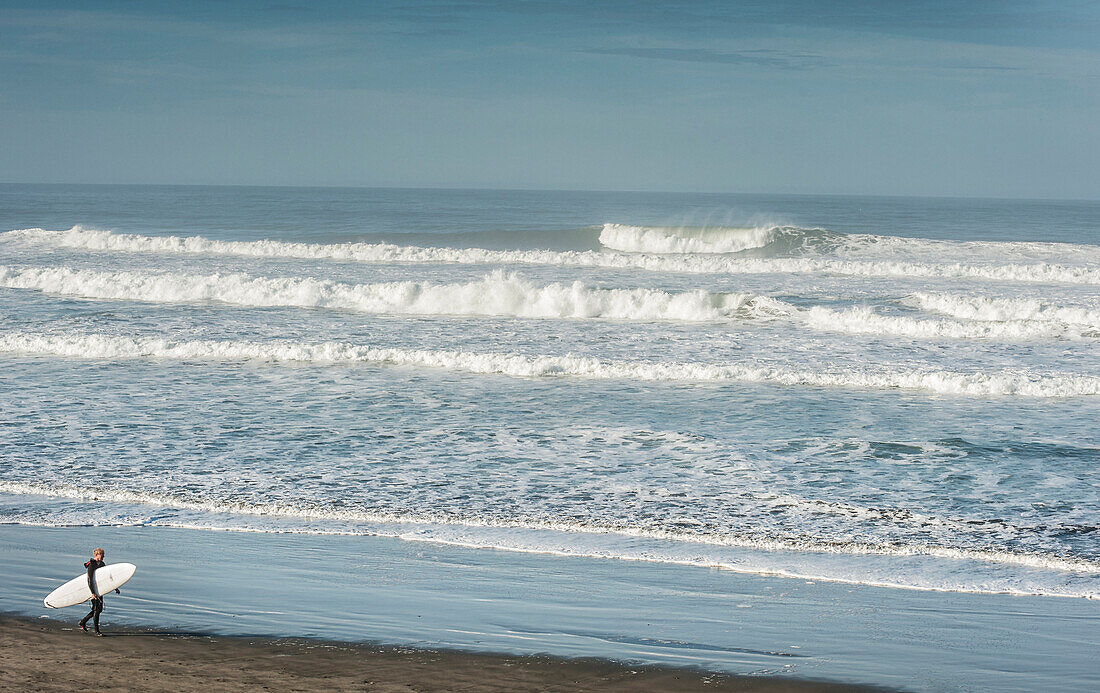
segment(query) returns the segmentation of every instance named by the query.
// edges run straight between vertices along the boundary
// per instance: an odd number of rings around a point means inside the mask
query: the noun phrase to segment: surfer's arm
[[[88,564],[87,580],[89,589],[92,594],[93,598],[98,598],[99,596],[96,591],[94,581],[94,573],[96,569],[94,562]]]

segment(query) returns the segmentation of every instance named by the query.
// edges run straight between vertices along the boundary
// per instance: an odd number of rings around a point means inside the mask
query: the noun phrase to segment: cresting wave
[[[352,285],[310,278],[261,278],[241,274],[221,275],[153,274],[133,272],[99,272],[58,267],[50,268],[13,268],[0,266],[0,286],[91,298],[162,302],[216,301],[241,306],[281,306],[327,308],[373,313],[538,318],[599,318],[625,320],[709,321],[729,318],[748,305],[754,297],[746,293],[723,294],[700,291],[673,293],[652,289],[604,289],[588,287],[580,282],[537,286],[514,275],[495,272],[479,281],[455,284],[410,281]]]
[[[505,265],[524,264],[637,270],[676,273],[731,274],[830,274],[852,276],[903,278],[956,278],[1014,282],[1100,285],[1100,268],[1091,265],[1077,266],[1046,262],[1022,263],[968,264],[957,262],[929,262],[843,259],[823,257],[759,258],[739,258],[720,255],[636,253],[584,251],[500,250],[402,246],[385,243],[356,243],[322,244],[273,241],[217,241],[198,236],[184,237],[155,237],[90,230],[77,226],[65,231],[23,229],[0,234],[4,239],[59,247],[100,251],[151,253],[213,254],[268,258],[288,258],[347,261],[369,264],[404,263],[435,264],[478,264]]]
[[[775,241],[782,231],[779,227],[767,227],[733,228],[729,227],[701,228],[643,227],[609,223],[603,225],[599,240],[602,245],[613,250],[638,253],[735,253],[754,248],[761,248]]]
[[[496,271],[479,281],[453,284],[408,281],[353,285],[306,277],[262,278],[241,274],[219,275],[91,271],[66,268],[15,268],[0,266],[0,287],[26,289],[85,298],[168,303],[214,301],[238,306],[327,308],[381,314],[515,317],[541,319],[609,319],[613,320],[699,322],[738,319],[788,319],[820,331],[930,339],[937,338],[1018,341],[1037,339],[1079,339],[1098,336],[1075,324],[1065,325],[1049,320],[1017,320],[1001,323],[973,322],[880,315],[865,307],[838,310],[821,307],[801,308],[773,298],[745,293],[713,293],[700,290],[676,293],[653,289],[607,289],[588,287],[584,283],[536,285],[517,276]]]
[[[359,527],[358,533],[458,544],[479,548],[493,548],[525,551],[523,542],[470,543],[408,531],[408,525],[431,525],[447,527],[547,531],[578,535],[613,535],[721,547],[735,547],[768,552],[812,553],[831,555],[900,557],[926,557],[1074,573],[1084,576],[1100,575],[1100,564],[1088,560],[1026,553],[958,548],[925,544],[888,545],[859,542],[822,542],[811,539],[774,539],[743,535],[680,531],[657,528],[583,524],[577,522],[522,518],[512,520],[471,517],[454,517],[439,513],[407,514],[306,505],[194,500],[162,493],[153,493],[114,488],[85,488],[61,484],[56,485],[0,481],[0,493],[120,504],[143,505],[204,513],[262,517],[285,521],[308,520],[345,525],[384,525],[380,527]],[[722,565],[743,572],[762,572],[798,577],[916,589],[938,589],[932,586],[874,582],[846,579],[835,576],[810,575],[771,570],[753,570],[741,565]],[[1051,596],[1096,597],[1091,591],[1072,594],[1049,592]],[[307,532],[347,534],[347,527],[329,531],[313,529]],[[603,553],[598,557],[640,559],[636,557]],[[268,531],[294,531],[293,527],[275,526]],[[715,563],[696,559],[692,564],[711,565]],[[565,555],[572,555],[568,550],[558,550]],[[545,548],[537,552],[556,552]],[[648,559],[666,563],[657,557]]]
[[[591,379],[658,382],[745,383],[862,389],[906,389],[938,394],[972,396],[1012,396],[1048,398],[1100,395],[1100,376],[1056,373],[1046,374],[1008,370],[970,373],[938,370],[915,370],[884,367],[860,369],[802,370],[760,364],[718,363],[681,363],[601,360],[589,357],[506,354],[380,348],[337,342],[308,343],[291,341],[177,341],[155,338],[135,338],[94,334],[51,335],[21,332],[0,333],[0,352],[98,359],[156,358],[206,361],[229,360],[257,360],[274,362],[339,363],[361,363],[443,369],[474,374],[496,374],[515,377],[571,377]]]

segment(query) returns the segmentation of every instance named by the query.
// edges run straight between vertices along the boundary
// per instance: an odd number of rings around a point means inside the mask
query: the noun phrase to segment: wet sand
[[[847,685],[758,677],[736,677],[678,668],[631,666],[600,660],[474,654],[306,640],[211,636],[140,629],[112,629],[102,638],[82,633],[77,626],[46,619],[31,620],[7,616],[0,618],[0,689],[32,691],[122,690],[137,691],[404,691],[679,691],[830,692],[880,690]]]

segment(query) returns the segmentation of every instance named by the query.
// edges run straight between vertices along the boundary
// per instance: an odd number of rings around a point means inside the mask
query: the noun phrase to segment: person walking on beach
[[[98,594],[94,579],[94,574],[97,569],[106,565],[103,560],[105,553],[102,548],[94,548],[92,559],[84,564],[87,570],[87,576],[88,586],[93,596],[91,602],[91,611],[81,620],[79,624],[83,631],[87,632],[87,623],[89,619],[93,619],[94,631],[97,636],[104,635],[100,630],[100,615],[104,609],[103,596]],[[120,589],[115,589],[115,593],[120,593]]]

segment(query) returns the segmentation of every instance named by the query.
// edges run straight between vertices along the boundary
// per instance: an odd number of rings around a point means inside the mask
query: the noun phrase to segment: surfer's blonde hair
[[[93,556],[98,555],[96,554],[105,555],[105,551],[101,548],[97,547],[97,548],[93,549]]]

